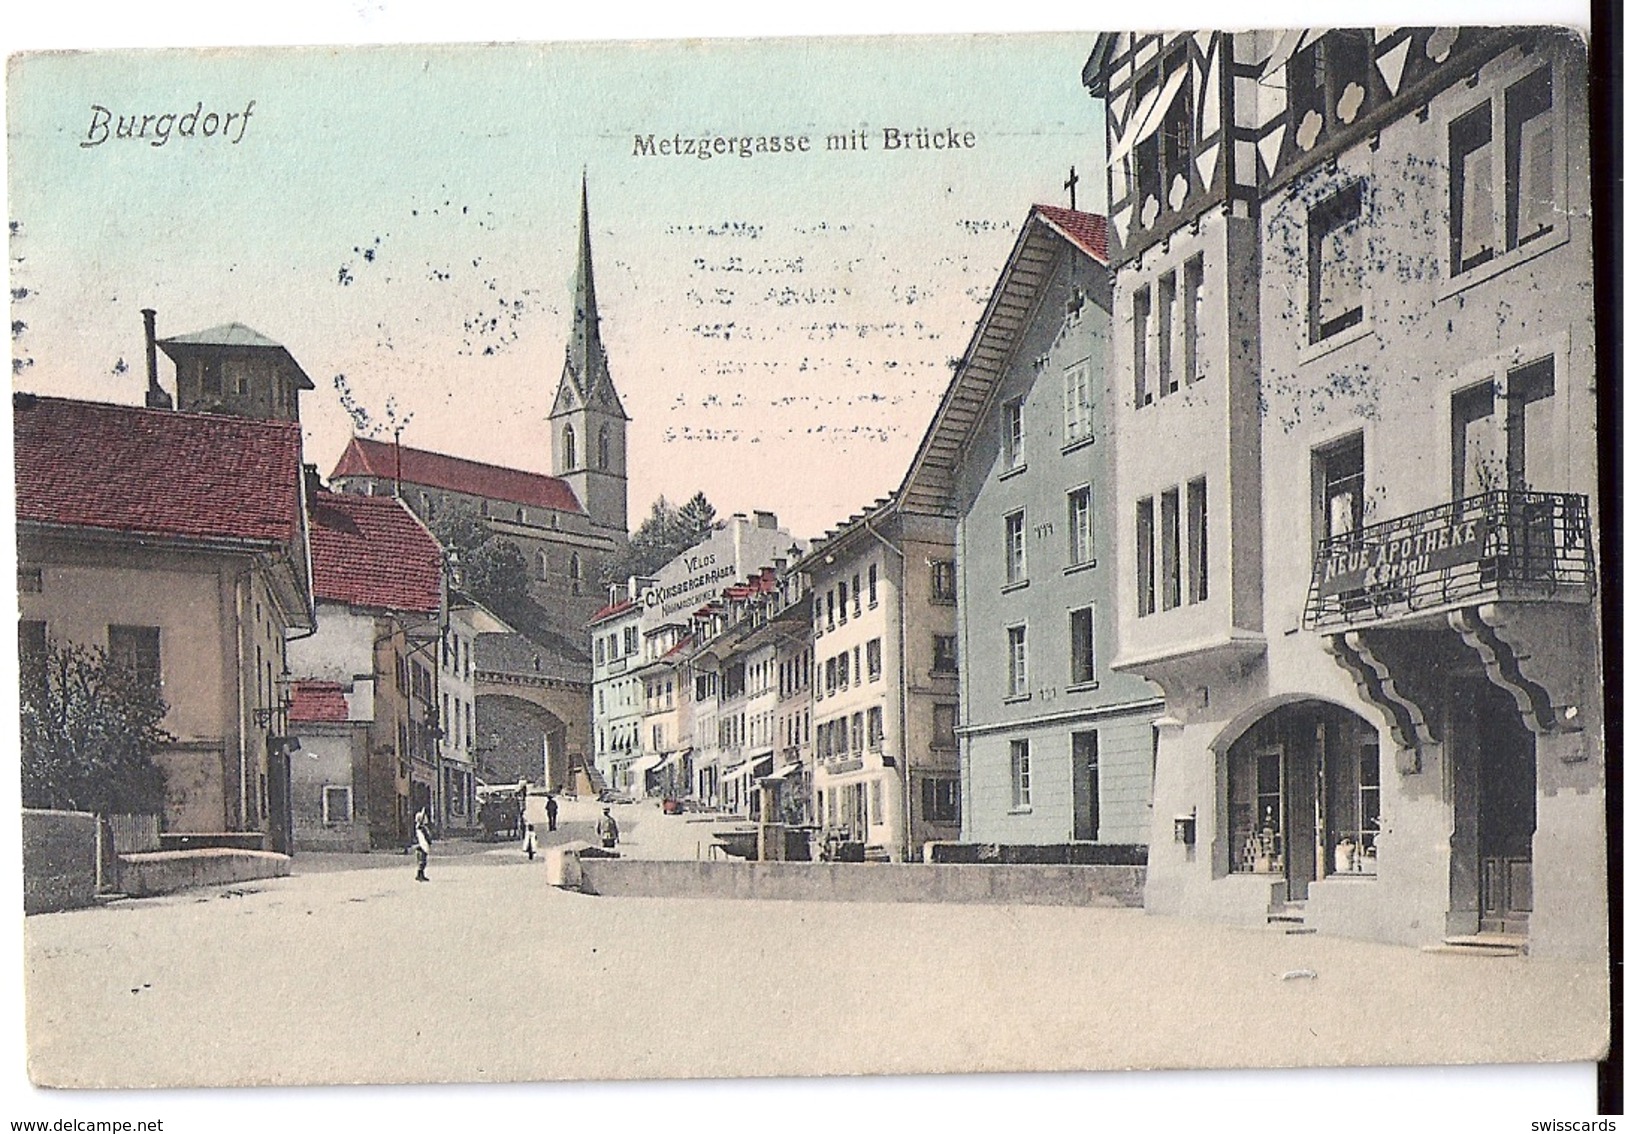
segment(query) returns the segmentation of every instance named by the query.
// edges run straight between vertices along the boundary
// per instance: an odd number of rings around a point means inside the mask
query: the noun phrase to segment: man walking
[[[415,881],[427,882],[426,869],[431,842],[429,817],[427,808],[420,808],[416,814],[414,822],[416,847],[417,871]]]
[[[545,809],[549,832],[556,831],[557,818],[559,809],[559,804],[554,794],[550,792],[546,795]]]
[[[604,848],[614,848],[618,842],[619,831],[617,822],[611,815],[610,809],[607,805],[603,810],[602,818],[598,821],[596,830]]]

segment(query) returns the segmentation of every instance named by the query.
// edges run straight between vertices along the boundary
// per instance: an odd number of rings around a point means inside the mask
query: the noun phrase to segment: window
[[[878,584],[878,564],[870,563],[868,570],[868,582],[869,604],[871,609],[875,608],[879,603]],[[933,574],[933,598],[937,597],[935,586],[935,577]],[[950,572],[950,599],[951,597],[951,570]]]
[[[954,602],[956,597],[956,587],[955,564],[954,560],[934,560],[930,562],[931,578],[931,600],[937,602]],[[874,584],[871,578],[871,605],[874,601]]]
[[[1180,518],[1179,493],[1177,487],[1163,491],[1161,495],[1162,547],[1161,565],[1162,575],[1162,610],[1177,608],[1181,603],[1180,540],[1179,536]]]
[[[1313,453],[1314,466],[1312,478],[1319,495],[1314,517],[1316,547],[1322,539],[1351,535],[1361,530],[1363,518],[1364,481],[1363,438],[1356,436]]]
[[[852,593],[852,615],[855,619],[861,615],[862,592],[861,587],[861,574],[854,574],[851,581]]]
[[[1373,88],[1371,73],[1372,32],[1348,29],[1331,31],[1289,58],[1287,70],[1289,120],[1288,133],[1299,150],[1310,150],[1326,137],[1329,123],[1352,123],[1367,99],[1365,93]]]
[[[575,432],[572,425],[566,424],[562,432],[563,466],[564,470],[574,470],[577,465]]]
[[[1080,566],[1093,562],[1095,558],[1091,512],[1091,489],[1087,486],[1082,486],[1068,493],[1068,525],[1069,561],[1072,566]]]
[[[1007,628],[1007,697],[1023,697],[1028,695],[1027,645],[1027,627],[1023,624]]]
[[[881,639],[877,637],[866,644],[866,665],[868,680],[873,681],[879,680],[881,674],[882,660]]]
[[[1184,377],[1187,385],[1193,384],[1201,378],[1198,352],[1200,311],[1203,297],[1204,271],[1203,258],[1198,255],[1186,262],[1184,269],[1182,304],[1183,328]]]
[[[598,443],[598,467],[602,470],[607,470],[611,468],[611,438],[609,426],[606,424],[600,428]]]
[[[629,659],[634,657],[639,653],[638,626],[628,626],[623,629],[623,639],[624,643],[623,652]]]
[[[953,703],[934,703],[932,709],[932,723],[933,727],[932,740],[932,747],[952,748],[956,746],[957,705]]]
[[[127,671],[141,684],[156,686],[161,684],[160,629],[155,627],[121,626],[113,625],[108,627],[108,653],[110,661]]]
[[[1137,612],[1141,617],[1155,612],[1155,522],[1153,501],[1149,498],[1142,498],[1136,504],[1136,548]]]
[[[843,624],[847,621],[848,595],[848,586],[846,582],[842,581],[838,586],[839,618],[839,622]]]
[[[1074,687],[1090,685],[1096,682],[1093,607],[1083,607],[1070,611],[1070,685]]]
[[[1091,440],[1094,433],[1092,380],[1090,359],[1084,359],[1068,367],[1064,375],[1063,427],[1062,439],[1063,447],[1078,444]]]
[[[957,640],[956,635],[933,635],[933,655],[932,672],[942,674],[958,673]]]
[[[956,778],[931,776],[921,778],[922,808],[922,817],[927,823],[959,823],[959,783]]]
[[[1494,255],[1494,202],[1491,139],[1491,105],[1486,101],[1451,123],[1449,130],[1450,255],[1452,276],[1489,261]]]
[[[851,657],[847,652],[843,651],[836,660],[837,681],[840,688],[844,690],[849,686],[851,678]]]
[[[1551,68],[1544,66],[1511,86],[1506,94],[1506,248],[1515,249],[1552,231],[1556,204],[1555,185],[1555,119],[1553,109]]]
[[[823,601],[821,596],[815,596],[813,620],[813,626],[815,635],[821,635],[823,632]]]
[[[824,671],[824,687],[831,696],[836,692],[837,658],[832,657],[826,659]]]
[[[1098,735],[1093,729],[1071,733],[1071,744],[1073,787],[1073,840],[1078,841],[1095,841],[1099,836],[1099,790]]]
[[[1135,407],[1144,407],[1151,403],[1152,395],[1148,382],[1148,341],[1150,330],[1151,293],[1148,285],[1134,292],[1133,301],[1131,343],[1135,389]]]
[[[548,561],[546,552],[539,550],[536,555],[535,562],[535,571],[537,579],[545,582],[548,578]]]
[[[1009,741],[1012,809],[1020,810],[1031,809],[1031,778],[1029,741],[1025,739]]]
[[[1013,470],[1024,466],[1024,406],[1021,400],[1017,399],[1005,403],[1003,407],[1003,428],[1002,432],[1004,465],[1006,470]]]
[[[1025,581],[1027,577],[1027,570],[1025,552],[1025,523],[1024,510],[1008,514],[1005,518],[1006,585],[1015,585]]]
[[[876,824],[884,824],[885,820],[884,799],[884,784],[878,780],[869,782],[871,800],[870,813],[871,821]]]
[[[1160,202],[1167,201],[1169,212],[1182,206],[1191,183],[1192,123],[1192,81],[1183,47],[1168,51],[1158,64],[1158,72],[1142,77],[1136,88],[1136,102],[1141,105],[1154,101],[1134,149],[1134,172],[1139,221],[1149,228],[1163,211]]]
[[[1158,302],[1157,361],[1158,393],[1162,398],[1178,390],[1178,377],[1174,369],[1173,333],[1177,291],[1177,273],[1169,272],[1162,276],[1158,282],[1157,295]]]
[[[1310,343],[1318,342],[1360,324],[1363,318],[1363,276],[1365,256],[1360,233],[1361,189],[1356,184],[1313,206],[1309,212],[1308,335]]]
[[[876,706],[867,710],[867,720],[868,742],[871,749],[878,751],[881,747],[884,737],[882,707]]]
[[[1194,604],[1204,601],[1209,597],[1207,488],[1205,478],[1196,478],[1187,484],[1187,541],[1189,601]]]
[[[1505,487],[1502,436],[1495,414],[1495,388],[1493,382],[1487,381],[1454,393],[1452,400],[1452,478],[1453,498],[1460,499]]]
[[[833,632],[836,626],[835,592],[832,588],[825,595],[826,630]]]
[[[353,817],[351,788],[346,785],[324,785],[322,791],[322,805],[323,823],[330,824],[349,823]]]
[[[850,724],[850,729],[852,741],[852,751],[861,754],[864,748],[864,715],[861,711],[851,715]]]
[[[572,593],[579,596],[582,592],[582,583],[583,579],[581,558],[579,553],[572,553],[570,565],[570,572]]]

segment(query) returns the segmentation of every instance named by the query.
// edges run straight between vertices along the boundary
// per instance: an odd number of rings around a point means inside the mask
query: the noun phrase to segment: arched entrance
[[[477,770],[486,783],[515,782],[522,779],[551,791],[581,791],[580,770],[590,767],[591,755],[585,740],[589,735],[589,693],[586,684],[536,675],[476,670]]]
[[[1225,754],[1229,872],[1274,875],[1280,880],[1279,899],[1295,903],[1307,900],[1309,883],[1337,874],[1370,874],[1376,872],[1380,813],[1380,745],[1376,729],[1352,711],[1322,700],[1291,701],[1265,714],[1230,745]]]

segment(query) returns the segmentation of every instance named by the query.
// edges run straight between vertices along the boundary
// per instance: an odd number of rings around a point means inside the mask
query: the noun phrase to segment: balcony
[[[1464,606],[1497,601],[1549,601],[1590,603],[1596,589],[1587,498],[1583,495],[1498,490],[1462,499],[1324,540],[1318,550],[1303,619],[1306,628],[1328,634],[1355,628],[1417,620]]]

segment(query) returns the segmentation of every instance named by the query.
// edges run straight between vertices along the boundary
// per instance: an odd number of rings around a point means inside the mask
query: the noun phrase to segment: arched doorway
[[[1309,883],[1337,874],[1375,874],[1380,813],[1380,744],[1376,729],[1352,711],[1326,701],[1308,700],[1288,703],[1264,715],[1231,744],[1225,755],[1229,872],[1274,875],[1283,883],[1280,895],[1287,903],[1307,900]]]

